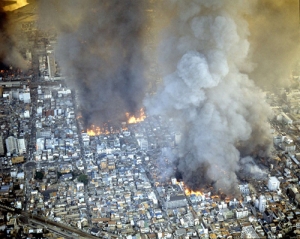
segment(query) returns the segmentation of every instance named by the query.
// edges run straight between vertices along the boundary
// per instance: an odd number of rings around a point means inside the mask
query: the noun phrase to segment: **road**
[[[70,239],[74,238],[75,235],[71,235],[67,232],[63,231],[59,228],[54,226],[48,225],[46,226],[47,230],[56,234],[59,236],[62,236],[66,238],[66,239]],[[35,226],[39,225],[43,228],[45,227],[44,223],[42,223],[34,219],[29,218],[28,220],[29,224],[30,225],[34,227],[37,227]]]
[[[30,220],[34,220],[34,222],[39,224],[45,227],[50,228],[54,231],[62,234],[68,236],[68,238],[74,238],[75,235],[73,234],[72,235],[68,234],[68,232],[73,233],[77,234],[79,238],[79,236],[81,236],[85,238],[89,238],[94,239],[99,238],[90,234],[75,228],[59,223],[53,221],[46,218],[34,215],[24,212],[21,213],[21,214],[26,217]]]

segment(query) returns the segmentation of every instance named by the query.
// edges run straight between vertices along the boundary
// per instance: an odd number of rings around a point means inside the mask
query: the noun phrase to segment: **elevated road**
[[[48,225],[47,228],[47,230],[52,232],[56,234],[57,235],[62,236],[67,239],[70,239],[75,238],[77,237],[73,234],[69,232],[59,230],[61,229],[54,226]],[[36,227],[38,225],[42,227],[44,227],[46,226],[42,223],[34,219],[30,219],[32,218],[28,219],[29,225],[34,226],[32,227]]]
[[[89,238],[94,239],[99,238],[90,234],[75,228],[68,226],[67,225],[52,221],[53,220],[48,220],[47,218],[30,214],[25,212],[22,212],[21,214],[26,217],[30,220],[34,220],[36,224],[37,223],[46,227],[49,228],[49,224],[51,226],[57,227],[59,229],[55,229],[52,227],[50,227],[51,230],[64,235],[65,236],[66,236],[69,238],[74,238],[74,236],[74,234],[85,238]],[[75,233],[71,235],[69,235],[63,231]],[[115,236],[116,238],[116,234],[111,236]],[[63,229],[64,231],[60,230]]]

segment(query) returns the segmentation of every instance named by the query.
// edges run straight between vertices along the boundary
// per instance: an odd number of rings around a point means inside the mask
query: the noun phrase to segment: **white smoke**
[[[173,169],[175,160],[175,156],[171,149],[166,147],[164,147],[163,149],[162,147],[162,151],[161,155],[157,158],[157,161],[156,161],[159,166],[158,168],[159,176],[159,181],[162,182],[169,181],[172,176],[174,176],[174,172]]]
[[[267,172],[259,167],[254,161],[252,157],[248,156],[243,158],[240,160],[240,165],[244,173],[248,174],[243,176],[248,176],[252,178],[262,179],[267,177]]]
[[[229,0],[219,1],[191,0],[187,1],[173,0],[167,2],[163,9],[166,14],[170,11],[170,25],[164,29],[162,44],[158,51],[163,79],[162,86],[156,95],[150,99],[144,100],[149,114],[160,115],[166,118],[173,118],[175,126],[183,136],[179,148],[179,157],[178,168],[182,175],[185,182],[192,187],[201,187],[208,183],[212,183],[216,189],[222,188],[224,192],[233,193],[237,182],[236,170],[239,170],[239,164],[241,149],[249,151],[257,150],[268,145],[268,118],[270,110],[264,99],[262,92],[246,74],[241,73],[242,70],[252,68],[251,63],[247,60],[250,45],[247,39],[249,34],[247,22],[243,18],[243,11],[247,8],[248,4],[246,0],[234,1]]]

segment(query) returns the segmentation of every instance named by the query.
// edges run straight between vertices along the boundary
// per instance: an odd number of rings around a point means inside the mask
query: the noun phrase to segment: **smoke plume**
[[[0,2],[0,62],[6,65],[7,66],[11,66],[18,67],[23,69],[27,69],[27,64],[25,60],[20,52],[20,49],[18,49],[16,42],[24,40],[25,39],[16,39],[16,35],[15,24],[10,20],[12,20],[11,15],[12,17],[12,14],[5,11],[3,6],[2,8]]]
[[[148,114],[160,115],[166,118],[172,118],[175,126],[182,135],[179,150],[178,170],[186,184],[193,189],[198,189],[208,184],[213,185],[216,190],[220,189],[226,193],[234,193],[238,182],[236,172],[240,169],[239,162],[241,157],[253,152],[264,153],[270,145],[268,118],[270,114],[270,108],[265,102],[263,93],[244,72],[253,68],[253,64],[249,61],[250,43],[248,39],[250,34],[248,24],[244,17],[253,8],[248,1],[216,0],[206,1],[202,0],[184,1],[164,1],[162,8],[166,17],[164,22],[167,26],[163,30],[159,48],[159,61],[163,79],[161,87],[153,98],[144,100]]]
[[[241,171],[243,174],[243,178],[258,179],[263,179],[267,178],[267,171],[266,171],[261,168],[257,166],[252,157],[248,156],[243,158],[240,160],[240,165]]]
[[[296,62],[299,62],[300,49],[299,38],[300,29],[299,14],[299,1],[295,0],[278,0],[274,1],[270,0],[258,0],[253,6],[247,18],[249,23],[250,35],[249,39],[251,43],[251,56],[254,63],[254,70],[250,73],[250,77],[255,81],[257,85],[261,86],[267,89],[271,89],[278,86],[285,87],[291,83],[289,78],[291,71],[295,69]]]
[[[98,124],[109,121],[117,121],[124,117],[126,112],[133,114],[137,112],[141,107],[145,89],[145,85],[143,73],[144,63],[142,49],[142,35],[144,27],[146,23],[145,13],[146,7],[146,1],[140,1],[128,0],[122,1],[112,0],[106,1],[84,0],[66,0],[62,1],[56,0],[45,0],[40,2],[40,27],[44,29],[52,25],[58,33],[57,45],[55,49],[55,53],[62,70],[67,79],[69,85],[78,90],[81,104],[83,117],[86,126],[93,124]]]

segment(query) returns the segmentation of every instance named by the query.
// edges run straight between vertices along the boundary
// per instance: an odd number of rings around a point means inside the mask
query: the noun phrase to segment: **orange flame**
[[[135,115],[131,116],[130,115],[129,113],[126,113],[127,120],[128,124],[133,124],[141,122],[145,120],[146,118],[146,116],[143,108],[141,108],[140,111],[140,115],[137,117],[133,116]]]
[[[198,190],[196,191],[192,190],[188,188],[187,187],[184,183],[185,182],[178,182],[177,180],[176,184],[183,186],[185,195],[188,196],[194,195],[197,196],[202,196],[203,194],[202,192]]]
[[[22,7],[26,6],[28,4],[27,0],[17,0],[16,3],[9,5],[3,7],[3,10],[6,11],[13,11]]]
[[[93,125],[88,129],[87,130],[87,134],[90,136],[97,136],[103,134],[107,134],[105,135],[112,133],[109,131],[117,132],[116,130],[111,128],[111,130],[109,130],[107,126],[106,128],[104,123],[104,127],[101,127]],[[133,115],[132,116],[128,113],[126,113],[127,123],[130,124],[138,123],[144,121],[146,117],[145,113],[143,108],[141,108],[139,112],[139,116],[137,117]],[[122,124],[122,130],[127,130],[127,128],[126,126]],[[78,118],[80,118],[83,116],[79,115]]]
[[[87,134],[90,136],[97,136],[103,134],[109,134],[109,131],[104,129],[102,129],[98,126],[92,125],[91,128],[87,129]]]
[[[185,190],[185,194],[186,196],[190,196],[194,194],[194,195],[198,196],[202,196],[203,195],[201,191],[194,191],[190,189],[186,188]]]

